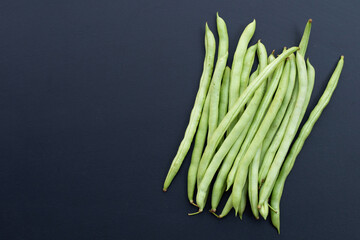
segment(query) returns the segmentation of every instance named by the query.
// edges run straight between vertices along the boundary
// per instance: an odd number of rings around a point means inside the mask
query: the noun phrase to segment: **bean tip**
[[[217,210],[213,208],[212,207],[209,211],[213,213],[217,212],[215,211]]]
[[[311,18],[307,21],[310,23],[312,23],[312,19]]]
[[[167,192],[167,188],[163,188],[163,192]]]
[[[344,59],[344,55],[341,55],[341,59]]]
[[[275,49],[274,49],[271,54],[272,55],[274,55],[275,51]]]

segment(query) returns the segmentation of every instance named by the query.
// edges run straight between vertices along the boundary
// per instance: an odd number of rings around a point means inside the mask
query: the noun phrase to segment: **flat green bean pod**
[[[280,201],[282,194],[285,182],[287,177],[291,171],[295,162],[296,158],[301,150],[314,125],[320,116],[325,107],[327,106],[338,83],[339,78],[344,64],[344,58],[345,57],[341,56],[336,68],[331,77],[324,92],[319,100],[317,104],[312,111],[308,119],[302,128],[296,140],[292,146],[281,169],[279,176],[276,181],[271,197],[271,205],[278,213],[271,212],[271,219],[273,224],[277,229],[280,234]],[[307,64],[308,68],[308,72],[309,78],[313,75],[315,75],[315,72],[308,60]]]
[[[254,158],[249,167],[248,180],[249,184],[248,185],[248,189],[250,206],[254,216],[257,219],[259,219],[259,210],[257,206],[258,204],[258,174],[260,161],[261,147],[259,147],[254,157]]]

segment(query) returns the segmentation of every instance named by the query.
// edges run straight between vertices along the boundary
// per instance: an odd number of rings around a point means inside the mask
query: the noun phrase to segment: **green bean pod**
[[[269,207],[267,203],[263,204],[259,210],[260,214],[264,219],[265,220],[266,220],[269,213]]]
[[[259,206],[263,205],[268,198],[269,198],[276,180],[278,176],[281,166],[285,158],[289,148],[292,141],[295,136],[298,126],[299,119],[302,111],[303,106],[305,101],[308,81],[305,61],[302,55],[298,51],[296,54],[296,61],[298,73],[299,85],[299,90],[294,110],[293,111],[283,139],[270,168],[265,181],[261,189],[260,188]]]
[[[305,55],[307,48],[310,36],[312,21],[312,19],[309,19],[305,27],[302,38],[299,45],[299,51],[301,55],[305,57]]]
[[[249,167],[248,180],[249,184],[248,185],[248,190],[250,206],[254,216],[257,219],[259,219],[259,210],[257,206],[258,206],[258,173],[260,160],[261,148],[260,146],[254,157],[254,158]]]
[[[247,198],[248,186],[248,180],[245,184],[245,185],[242,191],[242,197],[240,201],[239,214],[240,219],[242,220],[242,217],[246,207]]]
[[[212,134],[215,130],[217,128],[218,122],[219,101],[220,95],[220,90],[221,82],[226,65],[228,55],[227,51],[224,56],[220,58],[219,59],[216,64],[216,65],[211,82],[210,95],[210,102],[209,119],[209,123],[208,140],[211,138]]]
[[[255,20],[249,24],[248,25],[244,30],[240,38],[236,49],[234,55],[233,59],[231,75],[230,79],[229,100],[229,108],[230,108],[234,105],[238,98],[240,93],[240,81],[243,65],[244,59],[248,45],[255,31],[256,27],[256,22]],[[231,130],[235,124],[235,122],[231,124],[230,130]]]
[[[298,49],[297,46],[289,49],[280,55],[260,73],[246,89],[241,95],[232,108],[228,112],[220,123],[218,127],[213,134],[213,135],[209,142],[208,142],[201,159],[198,171],[198,180],[201,179],[208,167],[208,166],[219,143],[224,134],[229,127],[232,121],[236,118],[239,113],[241,108],[247,103],[256,90],[276,68],[280,64],[292,53]],[[231,134],[226,138],[226,139],[230,138]],[[232,147],[233,142],[229,143]],[[226,145],[225,144],[225,140],[222,146]]]
[[[203,76],[200,81],[200,85],[195,101],[194,106],[191,112],[189,123],[186,129],[184,137],[180,145],[176,155],[172,162],[166,178],[164,182],[163,191],[166,191],[179,170],[186,155],[189,150],[197,128],[201,115],[202,110],[204,105],[209,86],[213,68],[215,53],[215,39],[212,33],[207,24],[206,25],[205,35],[206,41],[206,57],[205,62],[206,64],[203,71]]]
[[[219,15],[217,12],[217,19],[216,17],[218,35],[219,37],[218,56],[218,60],[227,54],[228,54],[229,41],[226,23],[225,22]]]
[[[253,66],[254,61],[257,48],[257,44],[253,45],[254,46],[249,47],[246,53],[243,64],[243,68],[241,74],[239,90],[239,94],[241,94],[246,88],[248,86],[250,74]],[[243,107],[240,112],[240,116],[243,113],[244,109]]]
[[[219,203],[224,190],[225,186],[226,179],[229,172],[236,156],[240,148],[242,143],[245,138],[256,110],[256,106],[261,99],[262,90],[258,89],[255,95],[259,95],[261,96],[252,99],[250,105],[251,105],[244,114],[244,116],[251,114],[252,116],[247,122],[243,130],[234,144],[226,156],[217,175],[213,188],[211,201],[212,211],[215,212],[217,207]],[[250,78],[250,83],[258,75],[259,69],[258,69],[252,74]]]
[[[226,67],[224,73],[222,82],[220,90],[219,110],[219,115],[218,113],[219,118],[218,119],[218,123],[220,123],[226,114],[228,109],[228,99],[229,89],[230,71],[231,71],[229,67]]]
[[[194,203],[193,198],[195,189],[196,181],[196,176],[199,163],[203,152],[206,139],[206,137],[208,129],[209,109],[210,101],[210,90],[207,95],[204,107],[202,113],[197,131],[195,138],[191,161],[188,171],[188,180],[187,185],[188,199],[192,205]]]
[[[277,229],[280,234],[280,201],[282,194],[285,182],[287,177],[291,171],[295,162],[296,158],[301,150],[314,125],[322,113],[324,109],[328,104],[337,85],[344,63],[344,58],[342,55],[330,79],[324,92],[319,100],[317,104],[312,111],[308,119],[302,128],[296,140],[292,146],[281,169],[279,176],[276,181],[271,197],[271,203],[272,207],[276,210],[276,213],[271,211],[271,219],[273,224]],[[315,75],[315,72],[308,60],[307,64],[308,68],[308,76]]]
[[[241,197],[241,190],[245,183],[247,177],[248,171],[249,166],[253,159],[265,136],[280,107],[286,92],[289,80],[290,66],[290,60],[287,60],[281,78],[278,88],[268,110],[257,131],[243,158],[240,162],[237,170],[233,187],[233,204],[236,211],[239,206],[235,206],[235,204]],[[291,54],[290,59],[294,56]]]

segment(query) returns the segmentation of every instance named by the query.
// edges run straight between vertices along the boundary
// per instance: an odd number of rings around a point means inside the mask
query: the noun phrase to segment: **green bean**
[[[196,181],[196,175],[201,156],[203,152],[206,139],[206,137],[208,129],[209,109],[210,101],[210,91],[208,91],[208,92],[202,113],[197,131],[195,138],[193,149],[190,166],[189,165],[188,176],[188,184],[187,188],[188,194],[188,198],[191,204],[194,204],[193,198],[195,189]]]
[[[249,166],[262,142],[266,134],[280,107],[284,97],[286,93],[287,88],[289,79],[290,67],[290,60],[287,60],[281,78],[278,88],[273,99],[269,108],[254,137],[243,158],[240,162],[237,170],[233,187],[233,204],[236,211],[239,206],[235,206],[235,204],[241,197],[241,190],[245,183],[247,177],[248,171]],[[290,59],[294,56],[291,54]]]
[[[219,110],[219,115],[218,122],[220,123],[226,114],[228,109],[228,99],[229,89],[230,71],[231,71],[229,67],[226,67],[225,69],[223,78],[220,90]]]
[[[264,219],[265,220],[266,220],[269,213],[269,207],[267,203],[265,204],[263,204],[259,210],[260,214]]]
[[[248,179],[249,183],[248,186],[249,200],[252,212],[256,219],[259,219],[259,210],[257,206],[258,204],[258,174],[260,158],[261,148],[260,146],[254,157],[254,158],[249,167]]]
[[[273,224],[277,229],[280,234],[280,210],[279,206],[285,182],[287,177],[292,169],[296,159],[303,146],[305,141],[311,132],[314,125],[320,116],[325,107],[327,106],[338,83],[339,78],[343,67],[344,62],[344,58],[342,55],[330,79],[324,92],[319,100],[317,104],[312,111],[308,119],[302,128],[296,140],[292,146],[281,169],[279,176],[276,181],[271,197],[271,205],[278,213],[271,212],[271,219]],[[308,70],[308,74],[309,78],[315,75],[315,72],[308,60],[307,62]]]
[[[219,37],[218,56],[218,60],[226,54],[228,53],[228,50],[229,42],[227,29],[225,21],[220,17],[218,13],[217,12],[217,16],[216,20],[217,24],[217,29]]]
[[[251,100],[252,104],[248,105],[255,106],[253,107],[248,107],[244,115],[252,114],[252,118],[248,120],[243,130],[234,144],[226,156],[222,164],[213,187],[212,193],[212,197],[211,201],[212,211],[215,212],[218,205],[222,196],[225,185],[226,178],[236,156],[246,135],[251,124],[252,119],[256,111],[256,104],[261,100],[262,92],[258,89],[255,95],[260,95],[260,97],[256,97]],[[258,75],[259,69],[258,69],[250,76],[250,83]]]
[[[180,145],[176,155],[172,162],[166,178],[164,182],[163,191],[167,191],[167,190],[173,179],[176,175],[190,147],[196,131],[199,121],[203,107],[210,83],[211,76],[214,62],[215,50],[215,39],[207,24],[205,32],[206,38],[206,64],[203,71],[203,76],[200,81],[200,85],[195,101],[194,106],[191,112],[189,123],[186,129],[184,137]]]
[[[219,97],[221,82],[223,75],[223,73],[225,69],[228,56],[228,55],[227,51],[224,56],[220,58],[219,59],[216,64],[216,65],[211,82],[210,95],[210,102],[209,119],[209,123],[208,140],[210,139],[218,124],[219,99]]]
[[[305,27],[302,38],[299,45],[299,51],[301,55],[305,57],[305,55],[307,48],[309,40],[311,30],[312,20],[313,19],[309,19]]]
[[[248,186],[248,181],[246,181],[245,185],[242,191],[242,197],[240,201],[239,216],[242,221],[242,217],[246,207],[247,198]]]
[[[198,171],[198,181],[201,180],[220,141],[226,131],[229,127],[230,123],[236,118],[239,113],[240,109],[247,103],[253,94],[256,90],[274,70],[280,64],[292,53],[298,49],[298,47],[292,47],[280,55],[260,73],[246,89],[241,95],[232,108],[228,112],[220,123],[218,127],[213,134],[213,135],[209,142],[208,142],[201,159]],[[232,146],[233,142],[228,143],[231,145]],[[222,147],[225,143],[225,140],[222,145]],[[232,135],[230,134],[227,139]]]
[[[274,52],[275,54],[275,50],[274,49],[270,55],[269,54],[268,60],[268,64],[269,64],[275,59]],[[273,74],[271,74],[267,80],[267,86],[270,86],[270,83],[273,76]]]
[[[240,38],[236,49],[234,55],[233,59],[231,75],[230,79],[229,100],[229,108],[230,108],[234,105],[238,98],[240,94],[240,81],[243,65],[244,58],[246,53],[247,47],[255,31],[256,26],[256,22],[255,20],[249,24],[248,25],[244,30]],[[236,122],[232,122],[229,132],[232,129]]]
[[[244,59],[243,68],[241,74],[239,90],[239,94],[240,94],[245,90],[248,85],[250,74],[254,62],[257,46],[257,44],[253,45],[254,46],[249,47],[247,51]],[[240,116],[243,113],[244,109],[243,107],[240,112]]]
[[[262,144],[270,144],[264,156],[259,172],[259,186],[261,186],[265,179],[275,155],[280,145],[286,130],[290,117],[295,106],[297,95],[297,89],[293,90],[295,84],[296,72],[296,66],[295,59],[291,57],[291,64],[289,84],[286,95],[285,94],[284,100]],[[269,135],[274,133],[276,134],[274,138],[269,141]],[[277,127],[278,123],[281,126]]]
[[[232,207],[232,202],[231,198],[232,196],[230,195],[220,215],[218,215],[218,218],[222,218],[224,217],[231,211]]]
[[[251,143],[252,140],[255,135],[262,120],[272,99],[277,87],[283,70],[284,64],[282,63],[276,70],[273,76],[272,82],[266,90],[265,94],[258,108],[245,140],[241,147],[240,151],[236,157],[235,161],[229,174],[227,178],[227,189],[229,189],[233,183],[235,178],[236,173],[240,161],[243,157]],[[266,64],[267,60],[267,53],[263,51],[262,57],[258,59],[260,63]],[[262,49],[259,42],[258,44],[258,50]],[[266,86],[264,83],[263,87],[265,91]]]
[[[296,54],[296,63],[298,72],[299,86],[299,90],[294,110],[293,111],[283,139],[270,168],[263,186],[260,190],[259,205],[261,206],[269,198],[274,185],[279,173],[282,164],[284,160],[289,148],[292,141],[295,136],[298,126],[299,119],[305,100],[308,80],[307,79],[307,74],[305,62],[303,57],[298,51]]]

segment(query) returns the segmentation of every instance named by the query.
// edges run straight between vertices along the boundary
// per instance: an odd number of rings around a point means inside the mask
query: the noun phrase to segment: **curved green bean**
[[[191,112],[189,123],[186,129],[184,137],[180,144],[179,148],[175,157],[172,162],[166,178],[164,182],[163,191],[167,191],[168,188],[180,168],[183,161],[190,147],[196,131],[199,121],[203,107],[210,83],[211,76],[214,62],[215,50],[215,39],[212,33],[207,24],[206,25],[205,35],[206,39],[206,64],[203,71],[203,76],[200,81],[200,85],[195,101],[194,106]]]
[[[290,67],[290,60],[287,60],[281,77],[280,82],[274,97],[265,116],[262,121],[255,135],[244,156],[241,160],[237,169],[233,187],[233,204],[236,211],[239,206],[235,206],[235,203],[241,199],[241,190],[245,183],[247,177],[248,171],[249,166],[262,142],[265,136],[281,105],[287,89],[289,79]],[[294,56],[292,55],[290,59]]]
[[[268,203],[264,204],[263,204],[259,210],[260,214],[264,219],[265,220],[266,220],[269,213],[269,208]]]
[[[256,105],[261,99],[262,90],[258,89],[255,95],[260,96],[251,100],[252,104],[250,103],[246,111],[243,115],[251,114],[252,116],[247,122],[243,130],[234,144],[226,156],[217,175],[213,188],[211,201],[212,211],[215,212],[217,207],[219,203],[225,187],[226,178],[230,170],[236,156],[240,148],[242,143],[245,138],[256,110]],[[250,83],[258,75],[259,69],[258,69],[252,74],[250,78]]]
[[[299,90],[294,110],[293,111],[283,139],[270,168],[263,186],[260,190],[259,201],[259,206],[263,205],[268,198],[269,198],[274,185],[279,173],[282,164],[284,160],[289,148],[292,141],[295,136],[298,126],[299,119],[305,100],[308,80],[307,79],[307,73],[306,68],[305,61],[302,55],[298,51],[296,54],[296,63],[298,71],[299,86]]]
[[[312,111],[308,119],[302,128],[296,140],[292,146],[281,169],[279,176],[276,181],[271,197],[271,205],[278,213],[271,212],[271,219],[273,224],[277,229],[280,234],[280,201],[282,194],[285,182],[287,177],[291,171],[295,162],[296,158],[301,150],[314,125],[320,116],[325,107],[327,106],[338,83],[340,76],[344,63],[344,58],[342,55],[330,79],[324,92],[319,100],[317,104]],[[307,61],[308,71],[308,76],[315,75],[315,72],[309,61]]]

